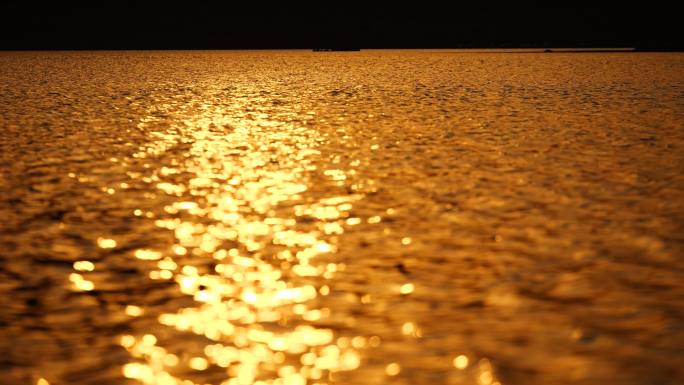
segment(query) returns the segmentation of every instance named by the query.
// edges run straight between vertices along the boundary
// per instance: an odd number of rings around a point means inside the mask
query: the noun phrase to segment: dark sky
[[[502,8],[492,1],[487,7],[462,6],[459,2],[449,6],[415,2],[410,5],[386,7],[376,6],[334,7],[312,9],[302,6],[272,6],[264,2],[236,7],[233,2],[196,2],[94,1],[86,3],[52,2],[48,5],[34,1],[4,1],[0,7],[0,49],[259,49],[282,48],[498,48],[555,47],[629,47],[678,50],[684,49],[682,24],[673,5],[666,8],[652,4],[614,8],[592,5],[516,8],[510,6]]]

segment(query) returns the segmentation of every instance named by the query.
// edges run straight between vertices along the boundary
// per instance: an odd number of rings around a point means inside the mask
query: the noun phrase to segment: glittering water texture
[[[680,362],[684,359],[684,54],[593,53],[553,54],[386,51],[324,53],[286,52],[192,52],[0,53],[0,216],[0,295],[0,384],[304,385],[309,384],[676,384],[684,381]]]

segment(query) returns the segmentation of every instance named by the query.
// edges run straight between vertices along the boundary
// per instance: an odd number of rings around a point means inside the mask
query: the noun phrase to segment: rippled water
[[[368,51],[353,53],[289,52],[164,52],[0,53],[0,295],[0,384],[156,384],[293,385],[316,384],[676,384],[684,381],[684,72],[684,54],[558,54]]]

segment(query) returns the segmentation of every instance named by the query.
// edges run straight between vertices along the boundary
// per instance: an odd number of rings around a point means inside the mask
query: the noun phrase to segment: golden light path
[[[157,139],[139,148],[132,158],[143,161],[150,174],[128,171],[130,182],[143,181],[159,193],[144,193],[144,199],[169,201],[159,213],[134,209],[132,215],[151,219],[160,230],[173,232],[175,243],[158,249],[146,247],[133,250],[129,256],[146,266],[153,265],[148,279],[175,282],[177,295],[190,297],[194,306],[179,306],[156,317],[158,324],[143,333],[121,335],[118,343],[130,353],[132,360],[121,368],[123,376],[143,384],[168,385],[288,385],[325,384],[336,382],[335,372],[356,370],[361,364],[360,350],[381,345],[380,336],[340,336],[324,323],[331,313],[319,298],[332,293],[327,281],[346,266],[320,257],[337,252],[337,239],[350,225],[382,223],[380,215],[363,219],[350,215],[354,203],[364,197],[361,193],[316,197],[306,191],[317,183],[312,174],[327,179],[326,183],[342,186],[355,169],[317,169],[319,133],[301,120],[302,112],[254,112],[260,101],[258,97],[234,99],[229,107],[214,103],[158,106],[138,125]],[[467,370],[468,376],[457,376],[457,383],[469,383],[467,377],[482,385],[500,385],[486,357],[473,365],[465,355],[457,355],[450,366],[458,371]],[[73,291],[94,291],[97,286],[87,276],[97,268],[90,260],[76,260],[69,278]],[[386,378],[374,377],[373,383],[403,376],[402,363],[389,361],[380,369]],[[414,321],[405,321],[398,332],[408,338],[423,338],[423,329]],[[190,350],[177,338],[164,338],[168,327],[178,334],[195,335]],[[140,317],[147,314],[145,307],[127,303],[122,311],[128,317]],[[109,250],[121,246],[117,240],[102,236],[97,239],[98,247]],[[397,295],[411,296],[417,287],[408,281],[396,287]],[[115,188],[104,186],[101,191],[114,194]],[[404,236],[401,245],[411,245],[412,239]],[[364,294],[360,303],[369,303],[370,297]],[[179,117],[169,127],[169,116]],[[119,187],[126,189],[131,184],[121,182]]]
[[[150,273],[150,279],[174,280],[182,293],[193,298],[197,305],[158,316],[160,325],[206,337],[207,342],[202,355],[187,357],[172,354],[159,344],[153,330],[142,336],[123,335],[120,342],[135,359],[123,367],[123,375],[145,384],[195,384],[191,380],[175,373],[202,371],[213,365],[225,369],[224,385],[297,385],[326,383],[334,372],[354,370],[361,364],[358,349],[379,343],[379,338],[337,338],[332,330],[315,326],[311,323],[327,316],[330,310],[309,305],[314,298],[330,293],[328,285],[294,284],[292,277],[320,277],[314,282],[324,282],[345,266],[332,263],[316,263],[318,255],[335,252],[334,235],[341,234],[354,201],[362,195],[333,196],[303,205],[301,194],[307,190],[306,173],[317,170],[311,159],[319,154],[316,148],[316,133],[301,125],[290,123],[287,114],[275,117],[264,113],[253,113],[248,117],[224,115],[219,107],[207,104],[198,108],[177,126],[158,134],[159,140],[140,149],[137,158],[157,156],[180,144],[190,145],[182,160],[158,169],[147,179],[162,192],[180,198],[165,208],[165,216],[156,218],[156,226],[175,232],[176,244],[169,250],[138,249],[134,255],[141,260],[156,261],[158,269]],[[325,174],[336,180],[345,179],[343,170],[326,170]],[[128,315],[142,314],[144,309],[131,305],[125,309]],[[308,226],[297,226],[299,217],[313,219]],[[180,175],[190,175],[188,184],[180,183]],[[246,106],[237,105],[232,111],[247,110]],[[154,124],[154,116],[140,126]],[[112,246],[105,239],[102,247]]]

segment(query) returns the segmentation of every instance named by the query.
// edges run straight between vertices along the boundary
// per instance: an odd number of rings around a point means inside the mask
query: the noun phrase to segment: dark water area
[[[302,51],[2,52],[0,63],[0,384],[302,385],[307,384],[678,384],[684,382],[684,54],[670,53],[526,53],[411,51],[312,52]]]

